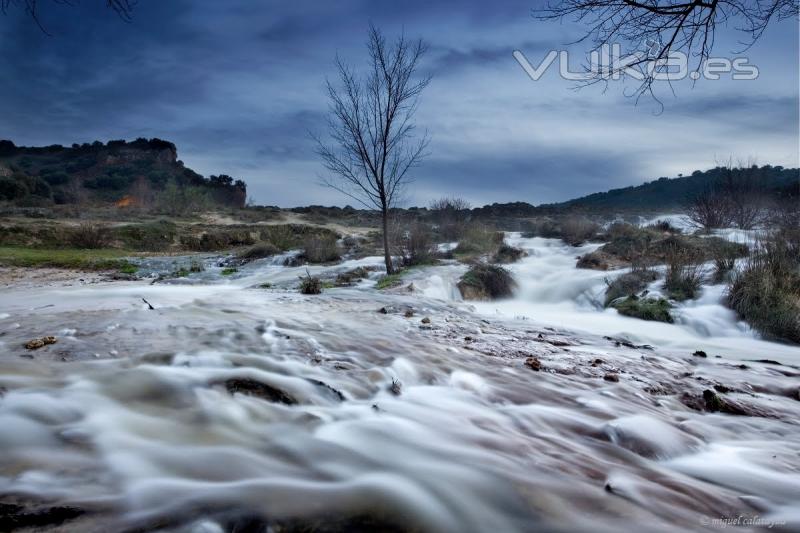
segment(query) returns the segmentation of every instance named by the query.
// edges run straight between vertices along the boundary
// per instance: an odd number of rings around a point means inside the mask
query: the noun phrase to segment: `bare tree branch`
[[[716,28],[720,24],[737,23],[736,29],[745,34],[744,48],[749,48],[759,39],[769,24],[776,21],[798,17],[798,0],[554,0],[543,9],[534,11],[534,16],[542,20],[571,19],[586,24],[587,31],[577,42],[591,42],[590,55],[616,43],[630,47],[627,54],[637,54],[637,58],[629,63],[613,65],[601,73],[587,66],[587,80],[580,86],[607,82],[609,77],[618,79],[626,77],[627,69],[638,70],[641,83],[633,94],[637,99],[644,94],[654,95],[652,86],[661,73],[667,73],[670,67],[667,61],[673,52],[684,52],[695,67],[691,69],[698,72],[709,57],[714,45]]]
[[[41,21],[40,16],[41,6],[43,2],[39,0],[0,0],[0,12],[7,14],[10,8],[18,7],[24,9],[41,31],[47,35],[50,35],[45,28]],[[105,5],[115,12],[123,21],[128,22],[132,21],[133,9],[136,4],[136,0],[104,0]],[[78,0],[50,0],[44,3],[74,6],[78,4]]]

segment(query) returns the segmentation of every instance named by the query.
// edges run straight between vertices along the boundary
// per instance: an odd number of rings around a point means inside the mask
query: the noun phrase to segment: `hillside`
[[[209,204],[242,207],[246,199],[246,183],[225,175],[213,176],[207,179],[187,167],[178,159],[175,144],[163,140],[141,138],[131,142],[115,141],[74,144],[70,147],[55,145],[44,147],[18,147],[9,140],[0,141],[0,199],[27,206],[66,204],[97,206],[116,204],[126,206],[157,207],[158,202],[173,204],[165,206],[174,208],[177,199],[186,204]]]
[[[602,213],[630,211],[639,212],[681,210],[689,199],[730,177],[726,168],[718,167],[706,171],[695,171],[691,175],[674,178],[663,177],[637,186],[633,186],[595,193],[582,197],[559,203],[535,205],[525,202],[496,203],[473,209],[472,213],[476,216],[493,218],[502,217],[529,217],[552,214],[569,210],[594,213]],[[788,169],[778,166],[766,166],[734,170],[734,178],[738,183],[745,182],[755,192],[769,197],[800,196],[800,169]]]
[[[544,207],[578,208],[589,210],[653,210],[678,209],[685,205],[688,200],[722,180],[726,180],[728,170],[722,167],[718,167],[705,171],[695,171],[691,175],[674,178],[663,177],[637,186],[633,186],[596,193],[562,203]],[[753,167],[743,170],[735,170],[738,179],[746,180],[753,184],[755,189],[760,190],[767,196],[781,195],[793,187],[797,187],[800,180],[800,170],[767,165],[762,167]]]

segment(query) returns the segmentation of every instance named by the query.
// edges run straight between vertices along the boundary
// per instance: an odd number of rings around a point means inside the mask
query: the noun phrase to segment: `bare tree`
[[[608,66],[605,72],[591,72],[586,84],[605,82],[612,76],[623,77],[630,67],[641,72],[642,81],[635,94],[636,98],[646,93],[653,95],[653,84],[658,73],[668,72],[670,67],[666,62],[672,52],[682,52],[696,60],[697,71],[709,57],[714,44],[717,26],[730,24],[745,35],[744,49],[753,45],[761,36],[770,23],[798,16],[798,0],[552,0],[546,8],[535,12],[537,18],[545,20],[571,18],[586,25],[588,29],[579,42],[590,42],[595,53],[615,43],[624,43],[637,47],[638,57],[633,62]]]
[[[714,181],[704,190],[691,199],[687,207],[687,211],[691,220],[698,226],[708,230],[732,226],[747,230],[752,229],[765,220],[768,194],[764,184],[764,170],[752,163],[734,165],[730,160],[716,168],[717,175]]]
[[[736,167],[730,162],[722,167],[723,171],[720,186],[720,191],[727,199],[730,211],[731,220],[738,228],[748,230],[752,229],[764,219],[767,193],[764,189],[764,173],[758,166],[751,162],[747,164],[740,164]]]
[[[42,31],[49,35],[41,22],[40,15],[42,3],[50,4],[73,5],[77,3],[70,0],[48,0],[44,2],[37,0],[0,0],[0,12],[6,14],[10,8],[18,7],[24,9]],[[123,20],[127,22],[132,20],[133,8],[136,0],[103,0],[107,7],[111,9]]]
[[[329,175],[323,178],[324,184],[341,192],[370,208],[375,208],[381,211],[385,262],[387,274],[393,272],[389,238],[389,211],[397,202],[404,186],[411,181],[410,170],[419,164],[424,157],[428,141],[427,133],[417,138],[413,119],[417,106],[418,97],[430,81],[429,77],[417,77],[417,68],[427,46],[420,40],[409,41],[402,35],[390,45],[376,27],[370,26],[367,46],[369,54],[369,71],[363,76],[359,76],[337,56],[336,60],[339,82],[336,86],[328,80],[329,113],[328,126],[330,143],[316,137],[317,150]]]
[[[727,198],[723,195],[718,186],[711,185],[690,199],[686,207],[687,214],[691,222],[696,226],[706,231],[727,227],[731,224],[731,213],[730,204]]]

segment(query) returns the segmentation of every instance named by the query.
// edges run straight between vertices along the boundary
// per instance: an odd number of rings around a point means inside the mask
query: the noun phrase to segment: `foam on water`
[[[423,531],[593,531],[703,529],[702,519],[756,512],[800,526],[800,468],[796,367],[749,363],[746,371],[728,361],[732,358],[781,358],[796,365],[800,350],[760,340],[720,304],[721,286],[706,287],[700,299],[677,308],[677,324],[646,323],[600,308],[606,273],[574,268],[576,257],[599,246],[568,247],[555,240],[510,238],[530,254],[511,268],[520,285],[516,296],[505,301],[472,305],[461,301],[455,285],[465,266],[447,265],[417,270],[406,278],[417,290],[376,291],[368,283],[305,297],[290,289],[252,289],[265,281],[290,287],[306,269],[256,260],[233,276],[167,284],[121,283],[47,290],[6,291],[0,313],[0,494],[87,508],[100,530],[230,531],[236,518],[257,516],[264,521],[337,519],[362,516]],[[736,390],[729,396],[763,411],[764,417],[694,412],[679,401],[683,391],[697,392],[716,383]],[[228,391],[230,380],[258,383],[266,391],[281,391],[280,400]],[[381,265],[382,258],[368,258],[336,265],[308,267],[312,274],[332,275],[357,266]],[[30,354],[21,349],[23,340],[59,331],[59,343]],[[604,340],[602,335],[624,336],[654,345],[654,350],[629,349]],[[419,310],[415,316],[376,312],[380,307]],[[531,355],[543,360],[540,373],[524,365]],[[568,345],[547,344],[555,326]],[[696,348],[725,358],[691,358]],[[617,383],[603,379],[608,372],[619,376]],[[423,311],[432,321],[420,328]]]

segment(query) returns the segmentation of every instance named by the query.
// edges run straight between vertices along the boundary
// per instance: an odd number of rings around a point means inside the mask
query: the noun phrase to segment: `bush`
[[[689,249],[674,245],[666,250],[667,269],[664,286],[670,297],[676,300],[681,301],[696,298],[700,290],[703,279],[703,266],[698,262],[697,254]]]
[[[322,283],[319,277],[313,276],[312,277],[308,271],[306,277],[301,277],[300,288],[300,293],[310,295],[317,295],[322,293]]]
[[[765,336],[800,343],[800,247],[780,234],[761,243],[757,251],[747,261],[742,269],[733,273],[727,292],[727,304],[755,329]]]
[[[261,238],[266,241],[269,241],[283,251],[289,250],[297,245],[297,236],[290,225],[270,225],[261,230]]]
[[[369,270],[365,267],[357,267],[357,268],[344,272],[339,273],[336,278],[335,285],[340,286],[348,286],[353,284],[353,282],[369,277]]]
[[[726,280],[735,267],[736,258],[740,255],[729,246],[721,245],[714,243],[711,248],[711,253],[714,264],[714,271],[713,280],[718,283]]]
[[[177,232],[177,226],[173,223],[167,220],[160,220],[158,221],[141,224],[131,224],[117,227],[113,231],[115,237],[122,241],[125,247],[130,249],[142,251],[162,251],[168,249],[174,242]]]
[[[319,236],[315,235],[306,238],[302,255],[304,259],[310,263],[324,263],[338,261],[340,258],[340,252],[335,237],[331,236]]]
[[[506,264],[509,263],[513,263],[520,260],[525,254],[525,253],[522,249],[514,247],[504,243],[500,247],[494,255],[492,259],[493,262]]]
[[[462,277],[457,285],[464,299],[471,300],[483,300],[503,298],[512,296],[516,284],[508,270],[502,267],[494,265],[478,264],[469,269]]]
[[[430,229],[421,223],[415,223],[410,227],[405,236],[403,250],[403,263],[408,266],[420,265],[433,263],[435,255],[437,251]]]
[[[454,254],[461,255],[480,255],[493,253],[504,241],[504,234],[482,225],[477,224],[473,224],[466,229],[463,236],[459,241],[457,247],[453,250]]]
[[[69,244],[75,248],[86,249],[96,249],[108,247],[109,243],[109,233],[107,228],[91,224],[82,224],[74,229],[69,236]]]
[[[250,261],[272,256],[281,253],[281,250],[270,242],[259,242],[237,254],[237,258],[246,261]]]
[[[657,299],[653,298],[639,298],[634,295],[628,297],[623,300],[612,303],[611,307],[615,308],[622,315],[638,318],[643,320],[673,323],[673,319],[670,313],[671,306],[668,301],[662,298]]]
[[[654,270],[640,268],[621,275],[612,280],[605,280],[607,285],[604,304],[607,308],[613,302],[618,299],[624,297],[634,296],[645,289],[649,284],[657,279],[657,274]]]
[[[460,239],[463,235],[467,226],[467,222],[470,217],[470,203],[461,198],[448,198],[444,197],[429,204],[433,220],[438,224],[440,234],[442,238],[450,240],[455,239]]]
[[[564,242],[573,246],[578,246],[595,237],[599,230],[599,225],[584,218],[574,217],[568,217],[561,221],[560,227],[561,237]]]
[[[609,270],[611,267],[606,257],[602,252],[594,251],[580,256],[576,264],[576,268],[582,269],[603,270]]]
[[[668,233],[682,233],[682,231],[672,225],[669,221],[665,220],[657,220],[656,222],[648,226],[648,228],[658,231]]]

